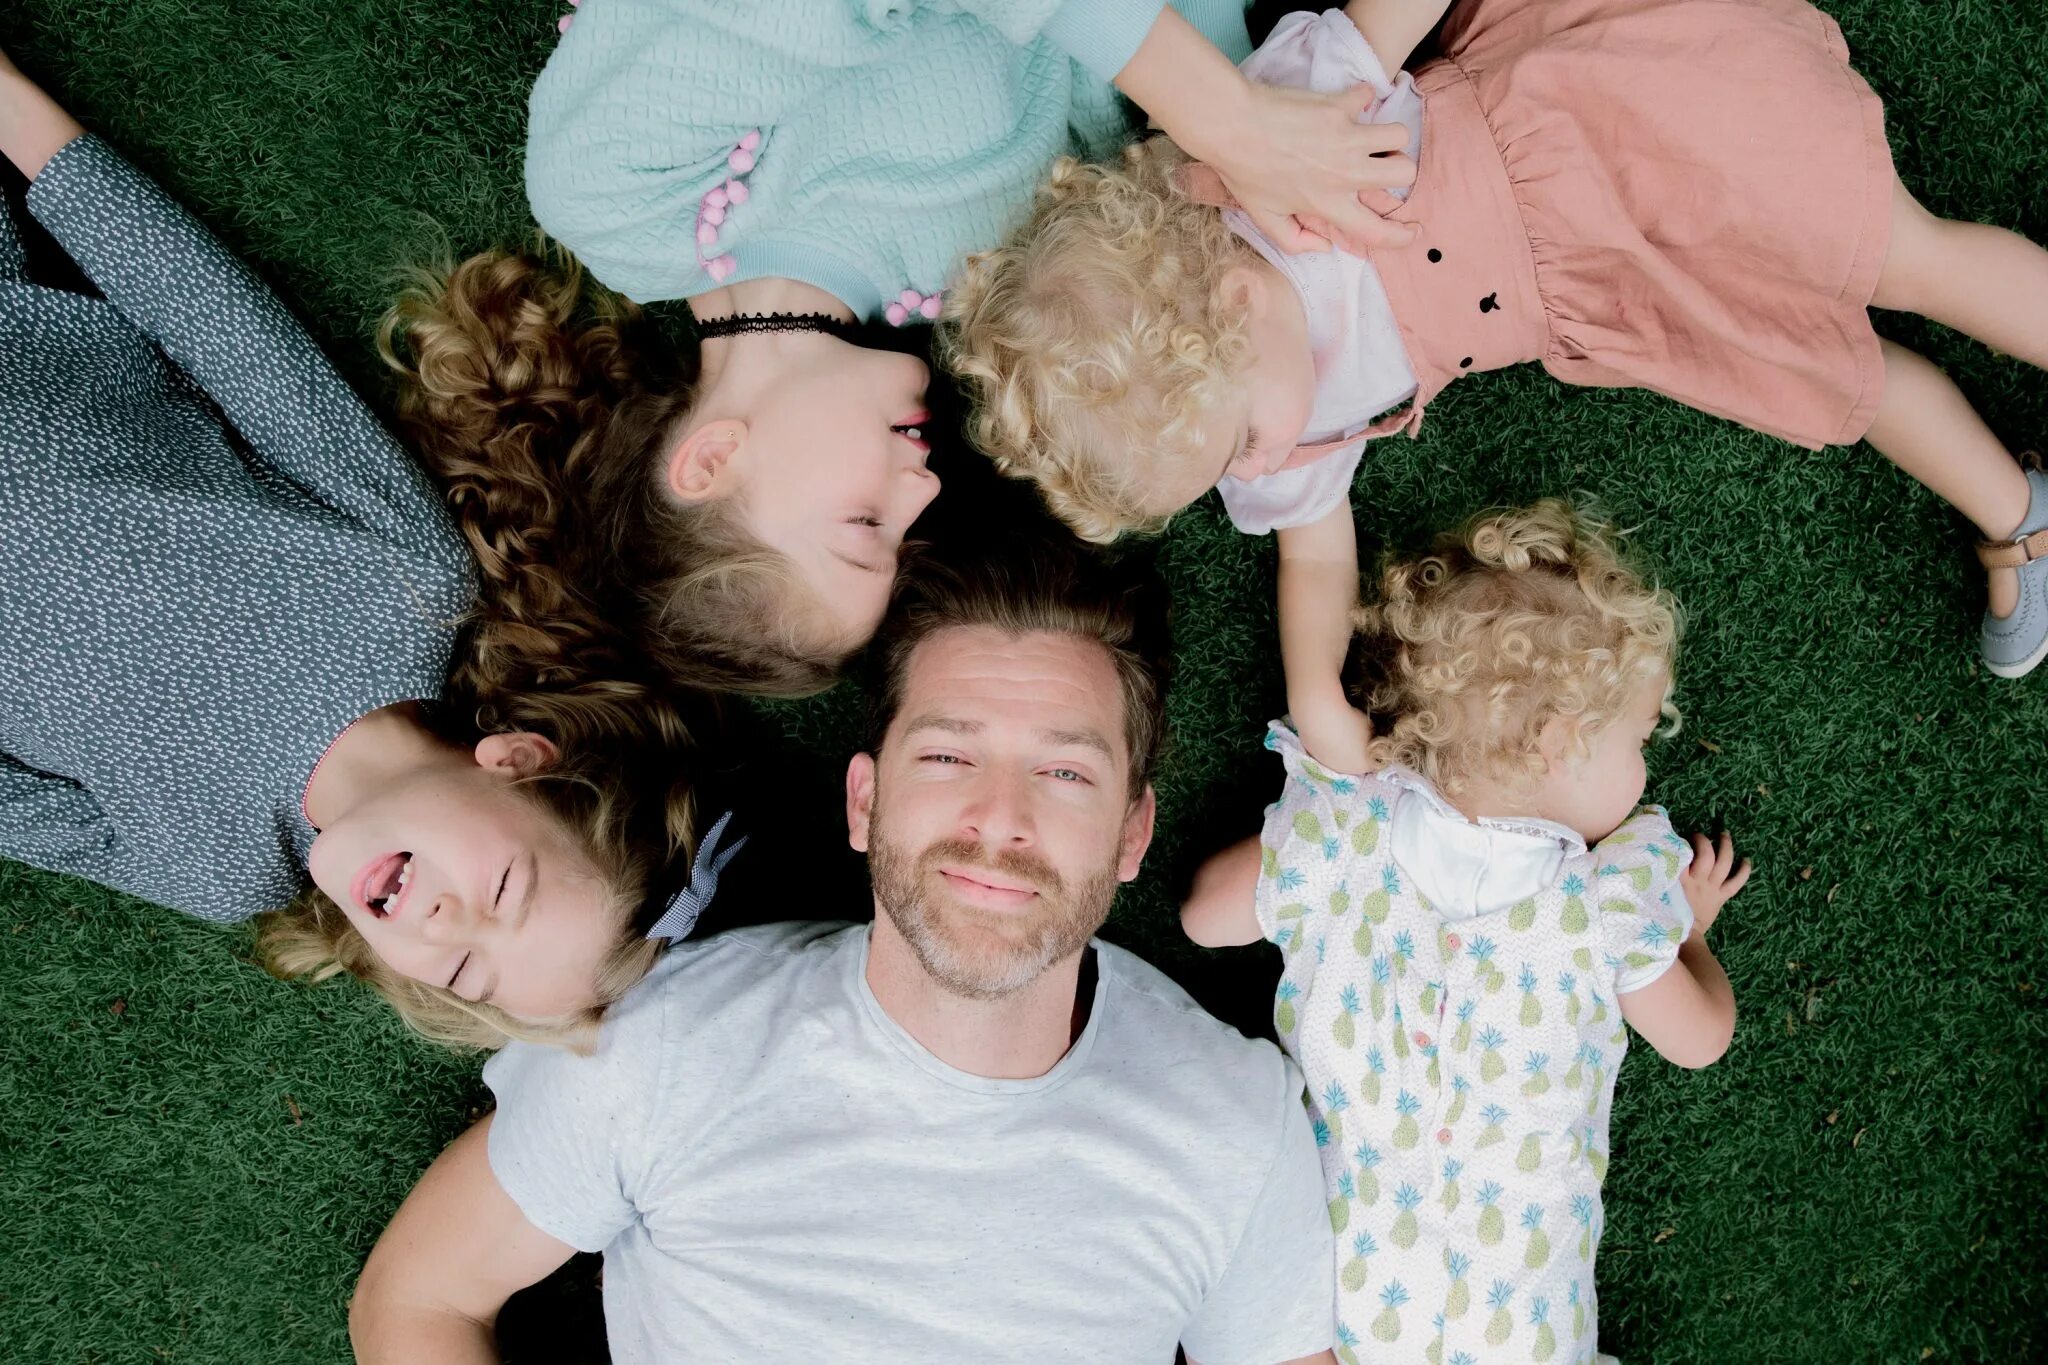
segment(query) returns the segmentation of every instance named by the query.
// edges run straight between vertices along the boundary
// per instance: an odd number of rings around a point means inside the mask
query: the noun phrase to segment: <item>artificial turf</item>
[[[1527,370],[1466,380],[1438,399],[1421,440],[1375,446],[1356,499],[1368,554],[1492,503],[1583,491],[1625,523],[1687,609],[1680,682],[1685,731],[1652,750],[1652,791],[1683,827],[1730,828],[1760,870],[1714,932],[1743,1011],[1730,1055],[1706,1072],[1678,1072],[1639,1047],[1620,1081],[1600,1280],[1605,1345],[1628,1361],[2031,1361],[2048,1352],[2048,1134],[2048,674],[2006,683],[1972,662],[1980,589],[1959,518],[1865,448],[1809,454],[1645,396],[1568,391]],[[360,990],[280,986],[248,966],[246,933],[206,927],[74,881],[0,865],[0,1362],[347,1360],[344,1306],[362,1256],[425,1162],[477,1111],[476,1063],[412,1041]],[[526,230],[519,174],[525,90],[553,42],[554,0],[32,0],[0,9],[0,45],[257,265],[366,393],[384,393],[367,338],[398,266],[446,241],[463,252]],[[1176,598],[1177,669],[1158,843],[1106,933],[1158,961],[1226,1019],[1264,1029],[1276,961],[1266,949],[1206,954],[1179,941],[1172,894],[1206,850],[1252,827],[1277,778],[1258,731],[1280,704],[1269,542],[1235,536],[1207,504],[1179,520],[1153,553]],[[1902,177],[1935,210],[2048,236],[2048,8],[2033,0],[1825,0],[1887,106]],[[864,915],[858,864],[834,835],[838,768],[854,742],[856,699],[848,690],[764,715],[729,767],[774,797],[783,835],[820,840],[815,882],[756,872],[730,913],[754,919]],[[2014,447],[2048,440],[2044,376],[1911,318],[1881,317],[1880,328],[1944,362]],[[575,1339],[596,1314],[586,1265],[553,1286],[504,1333],[517,1359],[597,1358]]]

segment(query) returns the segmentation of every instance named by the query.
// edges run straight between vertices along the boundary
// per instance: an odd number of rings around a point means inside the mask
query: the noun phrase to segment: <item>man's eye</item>
[[[929,763],[956,764],[960,761],[955,755],[939,753],[924,755],[921,761]]]
[[[1050,771],[1051,775],[1063,781],[1082,782],[1086,780],[1083,774],[1070,768],[1057,768]]]

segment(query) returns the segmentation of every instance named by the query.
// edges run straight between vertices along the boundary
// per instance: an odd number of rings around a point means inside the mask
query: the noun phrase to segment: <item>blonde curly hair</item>
[[[1158,530],[1178,506],[1162,507],[1161,485],[1184,472],[1205,441],[1207,422],[1243,372],[1250,352],[1242,307],[1224,300],[1218,287],[1228,266],[1257,258],[1212,208],[1192,203],[1177,186],[1175,171],[1188,160],[1168,139],[1155,138],[1127,147],[1118,162],[1100,165],[1062,157],[1039,188],[1030,214],[1001,247],[971,256],[948,296],[938,335],[940,360],[963,381],[972,402],[969,437],[1004,473],[1036,483],[1051,511],[1082,539],[1105,544],[1130,530]]]
[[[1516,791],[1539,779],[1547,766],[1538,744],[1546,723],[1561,717],[1579,750],[1627,711],[1643,683],[1661,672],[1666,684],[1662,709],[1674,734],[1680,717],[1669,699],[1681,620],[1671,594],[1647,581],[1625,560],[1615,528],[1562,500],[1544,499],[1524,508],[1484,513],[1437,539],[1429,554],[1403,559],[1389,555],[1380,572],[1378,600],[1355,610],[1359,671],[1353,682],[1354,700],[1377,721],[1368,752],[1376,765],[1392,762],[1411,768],[1453,799],[1474,781],[1493,781]]]

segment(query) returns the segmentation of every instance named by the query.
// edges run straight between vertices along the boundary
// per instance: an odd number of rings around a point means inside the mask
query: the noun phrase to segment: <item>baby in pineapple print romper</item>
[[[1208,944],[1270,939],[1285,954],[1274,1017],[1282,1044],[1303,1068],[1335,1226],[1340,1360],[1466,1365],[1497,1361],[1591,1362],[1598,1357],[1594,1283],[1612,1092],[1631,1025],[1681,1065],[1705,1066],[1725,1050],[1735,1017],[1731,990],[1702,937],[1722,903],[1747,880],[1729,845],[1680,839],[1659,807],[1643,805],[1643,748],[1667,713],[1677,626],[1671,603],[1623,565],[1605,529],[1557,501],[1478,519],[1422,557],[1384,570],[1379,603],[1358,613],[1368,677],[1353,684],[1354,711],[1335,673],[1356,573],[1348,515],[1325,593],[1282,558],[1282,636],[1295,729],[1276,723],[1267,736],[1288,774],[1261,836],[1211,860],[1182,916],[1190,935]],[[1376,736],[1366,714],[1395,718]]]

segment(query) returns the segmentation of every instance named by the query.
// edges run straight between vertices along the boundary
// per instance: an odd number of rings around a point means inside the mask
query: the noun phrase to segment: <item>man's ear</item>
[[[1122,831],[1117,874],[1119,882],[1129,882],[1135,879],[1154,834],[1157,802],[1154,790],[1149,783],[1127,813]]]
[[[488,734],[475,745],[474,758],[478,765],[486,770],[512,776],[527,776],[552,766],[561,757],[558,747],[544,735],[528,731]]]
[[[737,478],[737,467],[734,457],[750,433],[747,424],[737,419],[722,418],[704,421],[692,427],[675,446],[669,457],[666,479],[670,491],[683,502],[692,503],[714,500],[730,493]]]
[[[856,852],[868,853],[876,773],[875,759],[869,754],[859,752],[850,760],[846,778],[846,812],[850,845]]]

